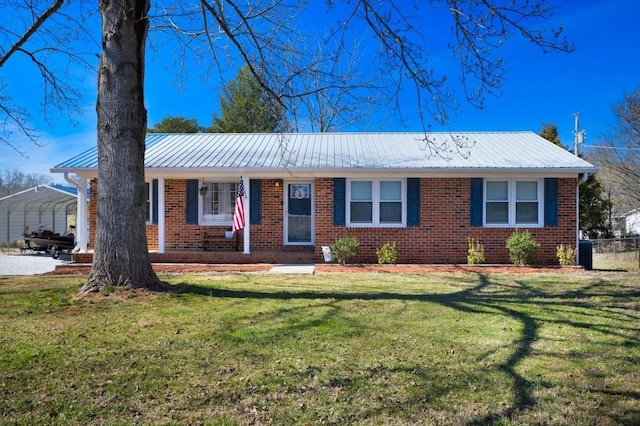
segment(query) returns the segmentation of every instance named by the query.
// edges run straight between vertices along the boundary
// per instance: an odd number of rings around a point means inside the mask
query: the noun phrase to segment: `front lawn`
[[[120,291],[75,301],[83,276],[0,277],[0,424],[206,424],[213,425],[278,424],[355,424],[403,425],[426,424],[640,424],[640,273],[593,272],[560,274],[332,274],[309,276],[279,276],[260,274],[175,275],[162,277],[180,289],[171,294]]]

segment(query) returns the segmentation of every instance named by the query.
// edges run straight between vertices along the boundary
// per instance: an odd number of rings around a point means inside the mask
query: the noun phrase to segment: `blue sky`
[[[539,131],[543,123],[556,123],[564,145],[573,145],[574,113],[579,112],[581,128],[586,129],[587,137],[583,150],[597,143],[614,123],[610,107],[640,85],[640,3],[636,0],[567,0],[548,23],[551,28],[563,24],[568,38],[576,43],[576,50],[570,54],[554,53],[544,54],[529,43],[513,36],[500,52],[506,62],[507,75],[499,98],[487,97],[484,110],[478,110],[460,100],[460,107],[447,126],[432,125],[434,131]],[[32,126],[40,131],[41,148],[17,137],[12,141],[27,155],[27,159],[4,146],[0,147],[0,170],[16,168],[26,173],[47,174],[51,167],[95,145],[95,115],[96,79],[94,75],[87,75],[81,86],[86,95],[83,114],[61,115],[50,125],[40,114],[40,90],[26,64],[17,61],[0,69],[0,79],[11,87],[16,99],[32,111]],[[200,124],[208,126],[218,105],[218,78],[204,81],[194,71],[188,79],[180,80],[169,66],[171,51],[162,56],[148,55],[145,94],[149,125],[156,123],[166,116],[174,115],[197,119]],[[402,112],[408,119],[406,126],[387,121],[382,129],[368,125],[353,130],[371,131],[421,131],[414,104],[408,101]],[[430,58],[447,74],[455,64],[446,57]]]

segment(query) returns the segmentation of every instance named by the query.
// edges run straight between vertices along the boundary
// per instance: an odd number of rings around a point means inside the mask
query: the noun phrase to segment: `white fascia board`
[[[378,176],[413,177],[438,178],[496,176],[538,176],[569,177],[574,178],[583,173],[595,173],[597,168],[590,169],[580,168],[513,168],[441,169],[386,169],[368,168],[356,169],[352,168],[346,169],[311,168],[281,169],[237,168],[188,169],[184,168],[158,169],[145,169],[145,177],[150,178],[161,178],[199,179],[203,177],[217,177],[242,176],[259,179],[271,178],[275,179],[297,177],[323,177]]]
[[[342,168],[338,169],[330,168],[248,168],[145,168],[145,178],[170,178],[177,179],[182,178],[195,179],[214,175],[232,177],[241,175],[254,178],[322,177],[341,177],[371,175],[401,176],[442,178],[517,175],[531,175],[553,177],[574,177],[580,174],[587,173],[592,174],[598,171],[597,167],[587,168],[438,168],[415,168],[401,169],[379,168]],[[98,173],[97,168],[70,168],[68,169],[51,169],[51,173],[73,173],[80,177],[91,178],[97,177]]]
[[[78,176],[82,176],[93,177],[97,176],[98,172],[98,168],[97,167],[93,168],[51,168],[50,171],[52,173],[65,173],[74,174]]]

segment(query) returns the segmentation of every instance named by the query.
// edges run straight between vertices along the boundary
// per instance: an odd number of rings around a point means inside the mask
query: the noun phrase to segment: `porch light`
[[[199,190],[199,194],[204,197],[207,194],[208,190],[208,186],[203,183],[200,187]]]

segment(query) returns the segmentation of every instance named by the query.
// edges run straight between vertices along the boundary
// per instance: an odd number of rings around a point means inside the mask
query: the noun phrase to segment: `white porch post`
[[[245,201],[244,205],[245,221],[245,225],[243,231],[243,254],[250,254],[250,220],[251,222],[250,213],[250,196],[251,198],[250,189],[250,180],[249,178],[242,176],[245,193]]]
[[[165,179],[162,177],[158,179],[158,204],[157,202],[158,210],[158,253],[165,253]]]
[[[575,256],[575,266],[580,266],[580,252],[579,248],[580,238],[580,229],[579,216],[580,212],[579,203],[579,194],[580,186],[581,182],[579,177],[577,180],[576,199],[576,230],[575,251],[576,249]]]
[[[77,204],[76,211],[77,209],[76,231],[77,235],[76,240],[76,246],[75,250],[81,253],[85,253],[88,248],[88,236],[89,232],[88,213],[87,211],[88,207],[87,198],[88,180],[82,177],[78,177],[77,194]]]

